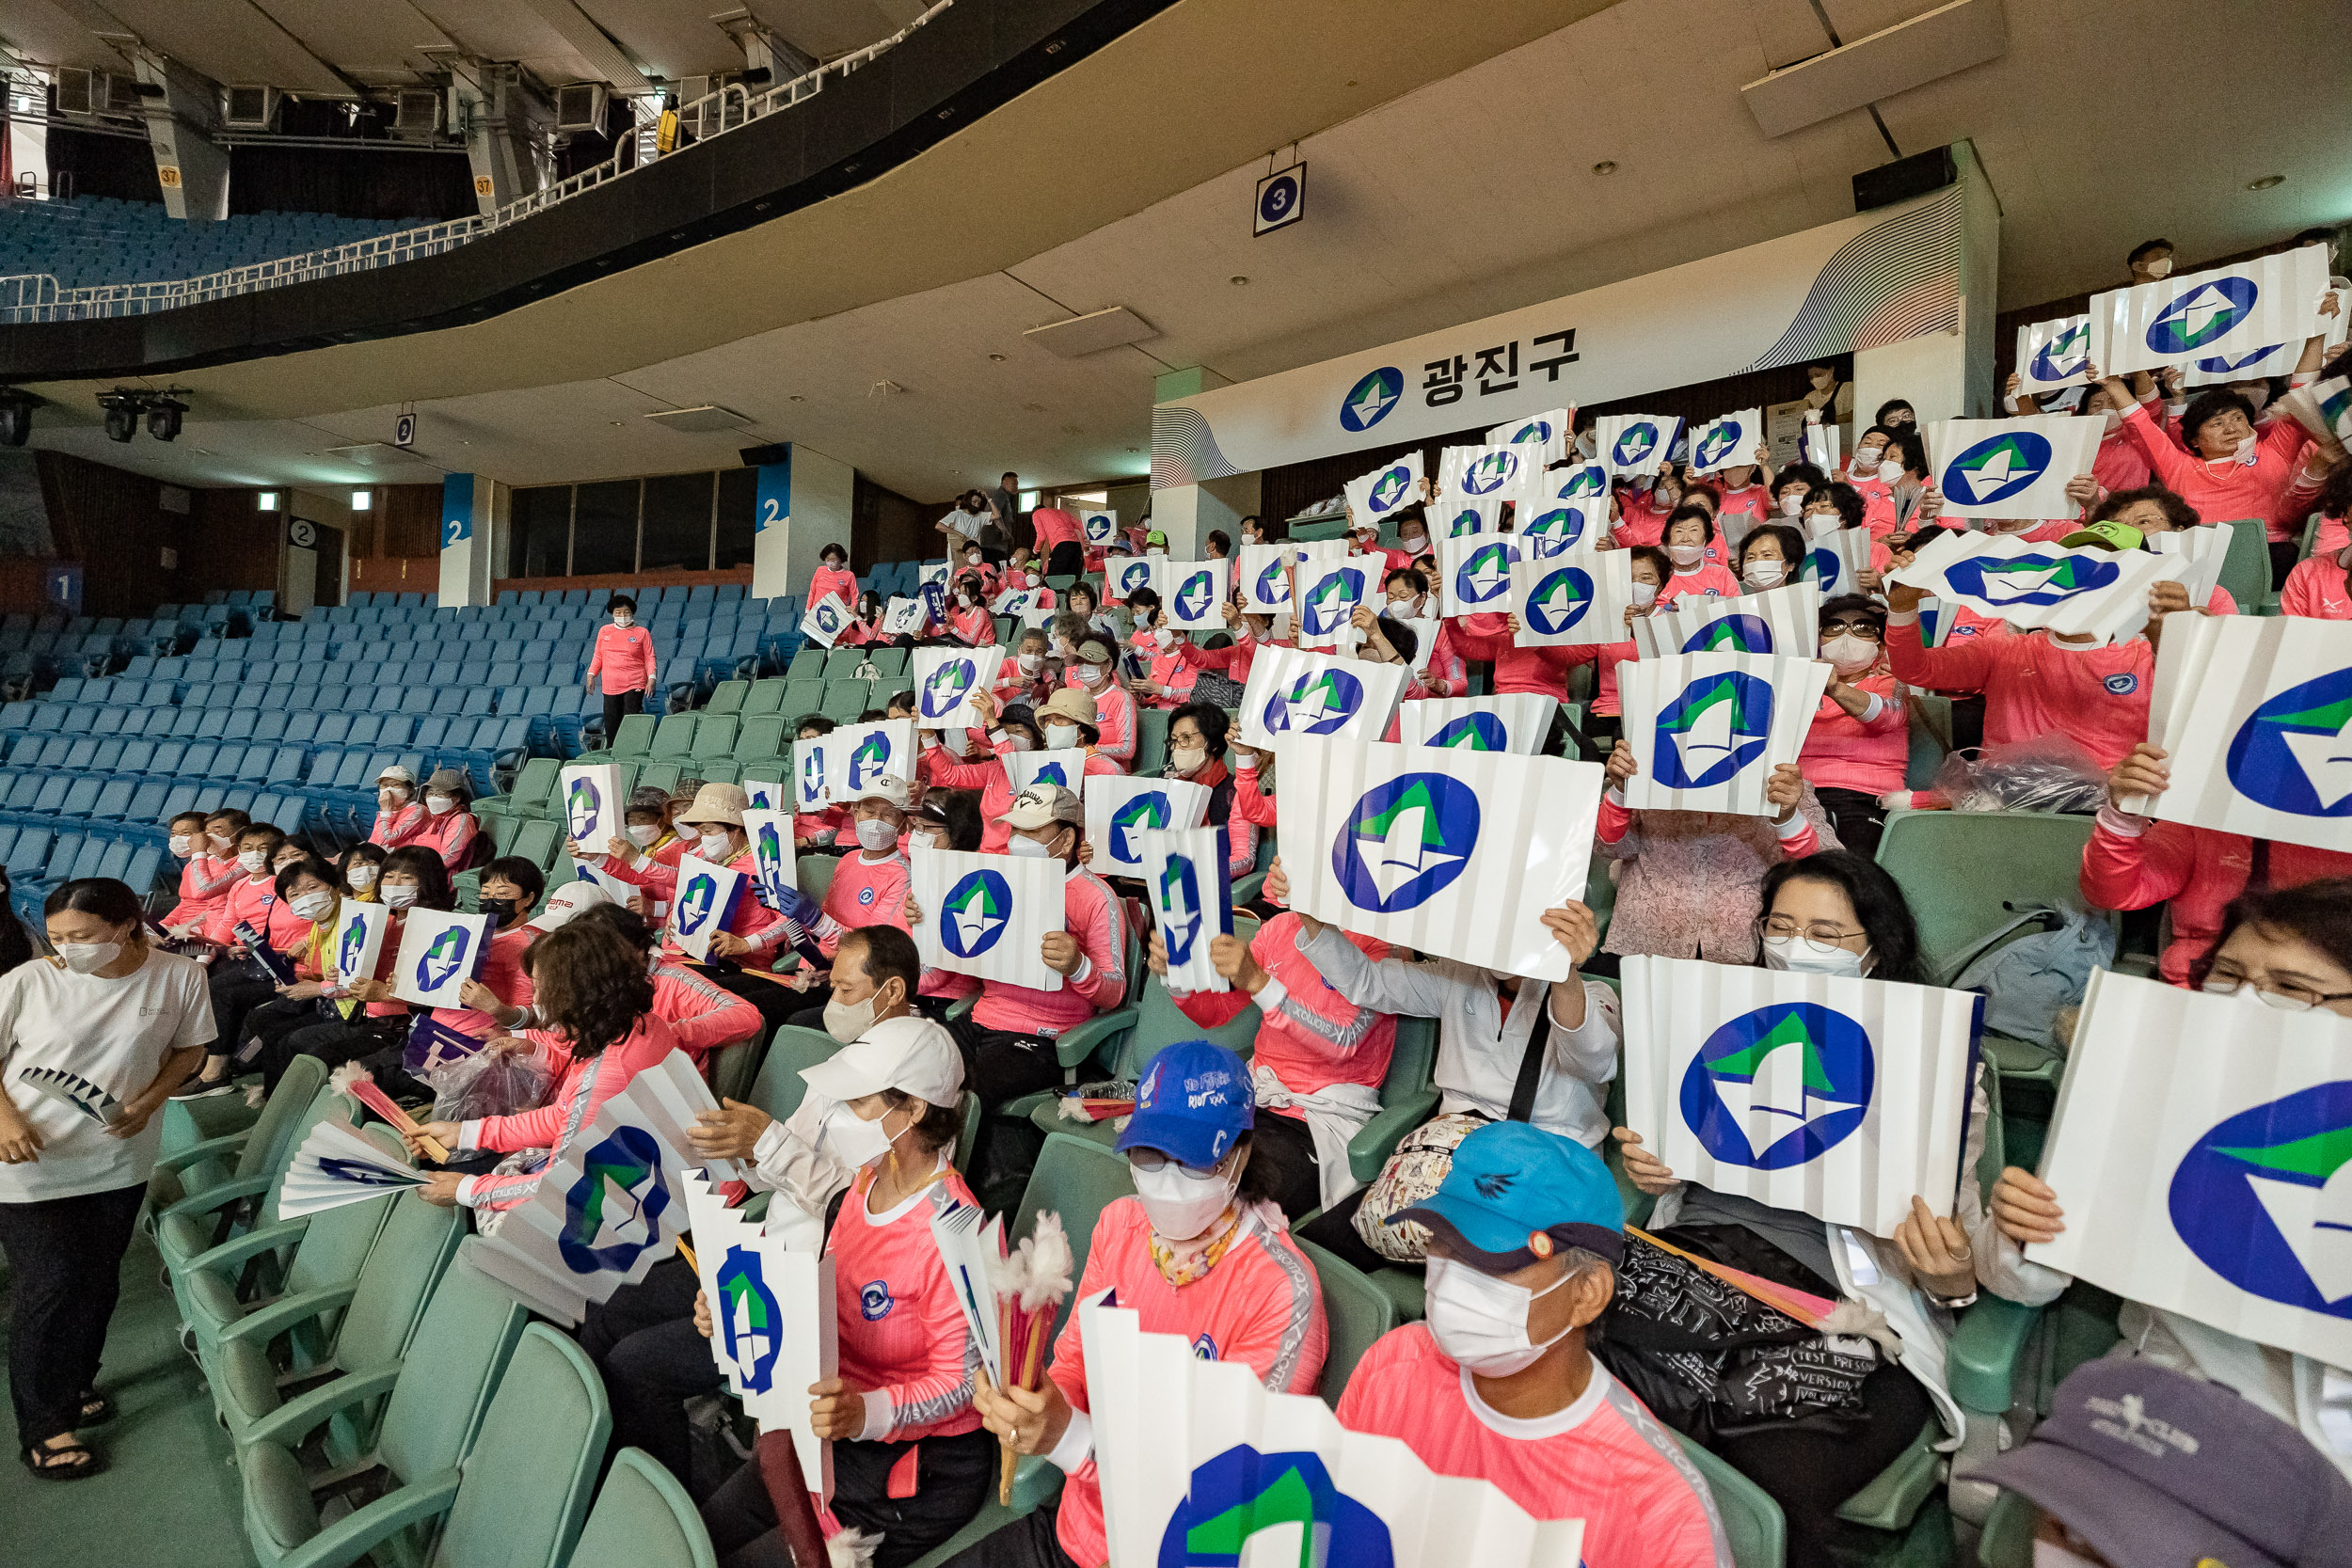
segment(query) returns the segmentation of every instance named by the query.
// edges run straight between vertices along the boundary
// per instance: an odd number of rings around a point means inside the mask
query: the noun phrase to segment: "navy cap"
[[[1120,1153],[1137,1146],[1157,1150],[1199,1170],[1216,1165],[1254,1124],[1254,1096],[1249,1069],[1235,1053],[1204,1038],[1168,1044],[1152,1058],[1139,1076],[1136,1109],[1114,1145]]]
[[[1427,1200],[1392,1215],[1389,1223],[1416,1222],[1427,1227],[1475,1266],[1491,1273],[1510,1272],[1535,1260],[1528,1241],[1534,1232],[1547,1232],[1565,1245],[1581,1247],[1615,1265],[1622,1258],[1624,1210],[1615,1181],[1598,1156],[1573,1139],[1521,1122],[1505,1121],[1477,1128],[1455,1148],[1448,1175]]]
[[[2141,1357],[2113,1356],[2088,1362],[2058,1386],[2050,1418],[2036,1427],[2026,1444],[1971,1471],[1971,1478],[2019,1492],[2087,1542],[2114,1568],[2176,1568],[2208,1560],[2236,1568],[2283,1568],[2352,1562],[2352,1482],[2296,1428],[2248,1402],[2226,1386],[2197,1380]]]

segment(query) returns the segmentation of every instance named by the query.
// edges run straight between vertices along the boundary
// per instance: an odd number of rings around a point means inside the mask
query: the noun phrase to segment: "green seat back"
[[[746,717],[781,713],[787,683],[781,679],[771,678],[752,682],[740,711]]]
[[[346,1372],[364,1372],[393,1364],[403,1355],[465,1231],[465,1220],[458,1209],[438,1207],[400,1195],[362,1268],[338,1334],[335,1360]]]
[[[1947,695],[1914,690],[1907,693],[1914,707],[1909,720],[1906,786],[1915,790],[1930,788],[1951,748],[1951,700]]]
[[[1288,531],[1289,539],[1297,542],[1312,542],[1344,537],[1347,531],[1345,516],[1334,516],[1329,518],[1309,522],[1293,523]]]
[[[564,826],[552,821],[535,820],[524,824],[516,836],[509,852],[545,869],[550,866],[563,848]]]
[[[1073,1247],[1073,1279],[1083,1279],[1094,1225],[1104,1209],[1120,1197],[1133,1194],[1134,1188],[1126,1160],[1103,1145],[1063,1133],[1049,1132],[1008,1231],[1008,1245],[1033,1234],[1041,1211],[1059,1214]],[[1053,1331],[1057,1335],[1077,1296],[1074,1290],[1057,1314]]]
[[[543,1323],[526,1327],[499,1385],[465,1466],[464,1478],[434,1554],[434,1568],[496,1563],[504,1568],[564,1568],[582,1525],[611,1433],[611,1413],[600,1375],[576,1343]]]
[[[748,792],[755,782],[779,785],[784,784],[788,772],[788,764],[775,761],[761,763],[750,763],[741,768],[739,781]],[[780,791],[775,798],[788,809],[790,801],[787,795]]]
[[[1299,1247],[1313,1266],[1320,1283],[1328,1328],[1328,1346],[1317,1390],[1326,1402],[1335,1408],[1356,1365],[1375,1341],[1399,1324],[1399,1315],[1393,1301],[1353,1266],[1310,1242],[1298,1240]]]
[[[516,777],[512,789],[500,799],[506,809],[532,809],[543,804],[550,796],[557,784],[564,763],[558,758],[535,757],[529,760]]]
[[[641,1449],[628,1447],[617,1453],[570,1558],[569,1568],[716,1568],[716,1556],[693,1500],[672,1475]]]
[[[615,756],[641,756],[649,750],[656,736],[658,721],[651,715],[639,713],[624,715],[615,735],[609,739],[608,750]]]
[[[1207,1030],[1184,1015],[1170,997],[1161,977],[1145,970],[1141,992],[1136,1001],[1137,1022],[1127,1034],[1110,1070],[1112,1076],[1129,1080],[1137,1076],[1152,1055],[1168,1045],[1184,1039],[1207,1038],[1232,1051],[1247,1060],[1251,1055],[1262,1015],[1253,1003],[1224,1025]]]
[[[739,764],[771,761],[786,757],[785,721],[778,716],[746,718],[742,722],[734,745],[733,757]]]
[[[653,734],[648,754],[655,760],[682,760],[691,754],[698,718],[691,712],[668,715],[661,719]]]
[[[1162,772],[1168,762],[1168,739],[1170,723],[1170,710],[1138,706],[1136,713],[1136,749],[1134,761],[1134,774],[1138,777],[1155,776]]]
[[[821,679],[828,650],[812,645],[800,649],[794,656],[787,671],[787,678],[793,682],[814,681]]]
[[[525,818],[510,815],[501,815],[494,817],[491,832],[494,858],[502,857],[510,853],[515,840],[520,833]]]
[[[782,699],[781,713],[790,724],[795,724],[809,716],[819,712],[825,700],[826,687],[822,680],[795,678],[788,683]]]
[[[829,681],[851,678],[866,658],[866,650],[859,647],[839,646],[828,651],[822,669],[822,677]]]
[[[1993,934],[2033,907],[2082,907],[2079,886],[2081,857],[2095,820],[2090,816],[2010,811],[1990,813],[1934,811],[1891,814],[1875,858],[1901,888],[1917,923],[1923,959],[1931,974],[1947,981]]]
[[[657,787],[673,794],[684,773],[682,765],[673,762],[647,762],[640,768],[637,783],[639,787]]]
[[[295,1057],[264,1104],[262,1114],[252,1126],[238,1161],[236,1177],[252,1178],[282,1167],[311,1125],[310,1109],[327,1082],[328,1070],[322,1059],[306,1055]]]
[[[896,679],[906,675],[911,664],[911,650],[901,647],[873,647],[866,650],[869,661],[883,677]]]
[[[1675,1433],[1683,1451],[1707,1482],[1721,1518],[1736,1568],[1781,1568],[1785,1557],[1786,1521],[1779,1505],[1752,1480],[1692,1440]]]
[[[2243,613],[2254,613],[2271,593],[2271,575],[2265,521],[2260,518],[2230,519],[2233,531],[2218,579],[2220,586],[2228,591]]]
[[[827,1032],[787,1024],[779,1027],[772,1037],[766,1058],[753,1083],[748,1101],[778,1120],[787,1119],[800,1106],[807,1088],[801,1070],[831,1058],[841,1047]]]
[[[830,680],[825,683],[823,699],[818,711],[837,723],[858,722],[861,714],[870,705],[871,683],[856,679]]]
[[[733,679],[720,682],[715,688],[702,711],[706,714],[738,714],[743,709],[751,686],[751,682]]]
[[[1438,1039],[1437,1020],[1399,1016],[1396,1023],[1394,1045],[1387,1073],[1377,1092],[1382,1105],[1394,1104],[1398,1100],[1427,1089],[1432,1084]]]
[[[2040,1510],[2021,1493],[2000,1492],[1983,1522],[1976,1560],[1984,1568],[2032,1568]]]
[[[697,761],[732,759],[739,725],[733,715],[705,713],[695,727],[691,755]]]
[[[401,1363],[401,1370],[386,1405],[378,1441],[378,1455],[394,1476],[412,1480],[454,1465],[467,1452],[530,1315],[511,1294],[470,1264],[469,1255],[485,1243],[470,1236],[460,1243],[456,1259],[439,1279]]]
[[[822,901],[838,868],[840,857],[823,853],[805,853],[795,857],[796,884],[801,892],[812,898]]]

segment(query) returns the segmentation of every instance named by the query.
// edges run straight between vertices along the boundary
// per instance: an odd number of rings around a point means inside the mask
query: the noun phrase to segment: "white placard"
[[[1623,786],[1627,804],[1635,809],[1724,812],[1750,816],[1776,816],[1778,809],[1766,801],[1765,792],[1776,765],[1796,762],[1825,689],[1830,668],[1818,660],[1769,655],[1708,653],[1643,659],[1618,665],[1624,733],[1635,754],[1639,771]]]
[[[2027,1259],[2067,1272],[2133,1301],[2183,1314],[2229,1334],[2310,1356],[2332,1368],[2352,1363],[2352,1022],[2327,1011],[2287,1012],[2101,971],[2092,975],[2048,1134],[2040,1177],[2056,1191],[2066,1227],[2055,1242],[2027,1246]]]
[[[1524,560],[1513,566],[1514,599],[1521,629],[1514,637],[1515,647],[1608,645],[1629,639],[1625,615],[1633,603],[1630,552],[1623,550],[1578,552],[1563,557]]]
[[[2153,554],[2180,556],[2189,563],[2189,574],[2182,579],[2192,609],[2205,607],[2217,588],[2237,525],[2228,522],[2219,522],[2146,534],[2146,543]],[[2251,613],[2252,607],[2239,606],[2241,612]]]
[[[1582,498],[1572,499],[1527,498],[1516,503],[1513,530],[1522,542],[1523,555],[1536,559],[1576,552],[1590,552],[1608,530],[1609,502],[1605,492],[1597,501]]]
[[[2019,326],[2014,359],[2021,391],[2032,395],[2085,383],[2090,357],[2090,329],[2088,312]]]
[[[967,728],[978,722],[979,717],[970,701],[972,694],[991,689],[1005,658],[1001,647],[993,644],[977,648],[918,648],[912,654],[911,672],[916,702],[916,724],[925,729]]]
[[[1613,477],[1629,477],[1655,474],[1663,464],[1682,432],[1683,422],[1678,417],[1630,414],[1598,417],[1595,425],[1597,459]]]
[[[1119,530],[1118,514],[1114,510],[1097,509],[1080,513],[1080,525],[1085,544],[1099,547],[1115,536]]]
[[[625,837],[627,802],[618,764],[567,765],[559,774],[559,798],[563,805],[567,840],[601,854],[612,838]]]
[[[1686,596],[1670,604],[1661,602],[1649,615],[1634,619],[1630,632],[1641,658],[1653,658],[1685,653],[1760,653],[1804,658],[1817,657],[1820,592],[1811,582],[1800,581],[1773,589],[1726,597]]]
[[[1448,508],[1459,501],[1505,496],[1543,471],[1543,456],[1526,443],[1495,445],[1448,447],[1442,451],[1438,488],[1438,500]]]
[[[2069,481],[2091,473],[2102,432],[2102,421],[2068,415],[2038,415],[2001,420],[1951,420],[1932,422],[1925,433],[1931,469],[1946,501],[1941,518],[2070,519],[2080,515],[2080,508],[2064,492]]]
[[[882,621],[882,630],[886,637],[918,637],[925,627],[928,618],[927,608],[920,598],[895,595],[887,602]]]
[[[1014,794],[1038,783],[1053,784],[1084,797],[1087,779],[1085,765],[1089,752],[1082,747],[1008,752],[1002,758]]]
[[[1196,827],[1183,831],[1134,830],[1129,836],[1142,848],[1141,875],[1167,958],[1166,986],[1172,990],[1222,992],[1231,989],[1226,979],[1217,973],[1210,957],[1211,940],[1217,935],[1232,935],[1232,886],[1226,864],[1230,850],[1225,830],[1215,827]]]
[[[851,609],[836,595],[829,594],[805,609],[801,629],[806,640],[829,650],[834,647],[837,639],[848,630],[853,619]]]
[[[1520,693],[1475,697],[1409,700],[1400,704],[1397,713],[1398,740],[1403,744],[1484,752],[1502,752],[1529,757],[1541,754],[1558,702],[1548,695]]]
[[[2104,374],[2116,375],[2219,356],[2240,356],[2271,345],[2296,344],[2324,332],[2330,323],[2317,312],[2329,282],[2326,245],[2314,243],[2284,253],[2100,293],[2090,301],[2092,359]]]
[[[1147,587],[1159,593],[1159,578],[1165,558],[1147,556],[1115,557],[1106,560],[1104,565],[1104,603],[1108,604],[1123,604],[1136,592]]]
[[[1266,750],[1286,733],[1375,740],[1384,734],[1403,691],[1406,673],[1401,668],[1266,644],[1256,653],[1241,708],[1240,740],[1244,744]]]
[[[677,867],[675,892],[669,911],[669,933],[682,952],[699,960],[708,961],[712,938],[724,928],[737,894],[745,880],[744,874],[689,853],[681,855]]]
[[[1513,535],[1496,534],[1441,539],[1438,542],[1438,566],[1442,588],[1441,606],[1447,618],[1508,612],[1513,605],[1513,568],[1522,557],[1519,544]]]
[[[846,807],[884,775],[911,783],[916,776],[915,721],[908,718],[840,725],[825,737],[826,786],[829,800]]]
[[[1062,990],[1063,976],[1043,963],[1040,943],[1046,933],[1066,930],[1065,871],[1058,860],[914,847],[910,854],[910,895],[925,917],[912,927],[924,964],[1046,991]]]
[[[1353,650],[1359,637],[1352,623],[1352,610],[1376,595],[1384,563],[1382,557],[1346,557],[1335,562],[1302,560],[1296,567],[1293,589],[1297,597],[1295,637],[1300,648]]]
[[[1144,856],[1138,834],[1143,830],[1188,830],[1200,827],[1209,802],[1210,789],[1185,780],[1101,774],[1085,795],[1087,842],[1092,851],[1088,866],[1101,876],[1140,877],[1144,872]]]
[[[374,978],[389,926],[390,910],[381,903],[363,903],[346,897],[339,904],[330,951],[333,972],[339,980]]]
[[[1163,592],[1163,626],[1176,631],[1223,629],[1223,607],[1230,594],[1231,560],[1219,559],[1168,564],[1163,578],[1168,586]]]
[[[1560,462],[1565,458],[1574,422],[1576,409],[1573,405],[1542,412],[1525,419],[1507,421],[1490,428],[1486,434],[1486,445],[1534,445],[1538,450],[1538,461],[1545,464]]]
[[[1540,921],[1543,911],[1583,897],[1604,773],[1597,763],[1458,750],[1440,760],[1427,747],[1290,736],[1275,747],[1284,800],[1283,829],[1294,908],[1344,929],[1509,973],[1551,980],[1566,978],[1571,959]]]
[[[1267,614],[1287,609],[1290,602],[1290,566],[1296,554],[1296,546],[1285,542],[1241,546],[1238,559],[1245,610]]]
[[[1891,1238],[1917,1195],[1935,1215],[1952,1212],[1969,1100],[1968,1073],[1983,999],[1975,993],[1931,987],[1643,956],[1623,961],[1626,1091],[1629,1123],[1676,1176],[1703,1187]]]
[[[1692,474],[1705,475],[1756,463],[1756,450],[1765,444],[1762,408],[1758,406],[1734,412],[1696,427],[1692,434],[1690,469]]]
[[[400,1000],[433,1008],[464,1007],[459,993],[465,981],[479,974],[485,948],[496,924],[493,916],[459,914],[413,907],[406,913],[392,978],[392,994]]]
[[[1807,567],[1810,580],[1821,598],[1862,591],[1858,585],[1860,573],[1871,567],[1874,539],[1867,527],[1828,529],[1815,535],[1810,542]]]
[[[2191,566],[2185,556],[2034,544],[2019,536],[1970,532],[1939,534],[1908,566],[1887,574],[1884,581],[1920,588],[1947,605],[1957,601],[1992,619],[2006,619],[2013,627],[2120,640],[2135,635],[2147,621],[2149,590],[2157,580],[2180,580]]]
[[[1422,475],[1422,455],[1417,448],[1346,483],[1343,488],[1347,506],[1356,524],[1379,521],[1421,499]]]
[[[804,814],[818,814],[826,809],[828,802],[829,772],[828,768],[829,736],[798,740],[793,744],[794,800],[796,811]]]
[[[1450,492],[1430,503],[1425,512],[1430,538],[1442,542],[1499,532],[1503,507],[1517,492],[1505,492],[1472,497]]]
[[[797,890],[797,863],[792,816],[790,813],[758,810],[745,810],[743,827],[754,857],[755,895],[771,909],[777,907],[779,894]]]

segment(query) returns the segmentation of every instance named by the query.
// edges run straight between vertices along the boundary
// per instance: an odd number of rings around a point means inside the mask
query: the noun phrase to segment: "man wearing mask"
[[[2173,269],[2173,245],[2169,239],[2153,239],[2137,245],[2127,256],[2128,287],[2161,281],[2169,277]]]
[[[991,1111],[1014,1098],[1057,1086],[1062,1074],[1052,1042],[1063,1031],[1124,1003],[1126,987],[1124,920],[1118,899],[1104,880],[1080,863],[1085,815],[1078,793],[1046,784],[1023,789],[999,821],[1010,831],[1010,854],[1057,860],[1064,869],[1064,928],[1042,937],[1040,958],[1065,980],[1059,990],[1040,990],[994,979],[984,979],[971,1019],[979,1033],[970,1051],[970,1086]],[[910,927],[928,916],[911,896],[904,903]]]
[[[654,689],[658,659],[649,630],[637,623],[635,600],[627,594],[615,594],[608,600],[609,624],[598,629],[584,681],[588,691],[596,691],[599,673],[602,676],[604,736],[607,747],[612,744],[622,716],[643,712],[644,697]]]
[[[1583,1518],[1581,1560],[1589,1568],[1730,1568],[1730,1545],[1706,1485],[1672,1433],[1590,1354],[1587,1332],[1611,1303],[1624,1246],[1622,1200],[1603,1161],[1575,1141],[1518,1121],[1485,1125],[1463,1139],[1438,1191],[1391,1222],[1420,1224],[1429,1231],[1426,1316],[1375,1341],[1351,1376],[1336,1414],[1350,1430],[1399,1438],[1433,1471],[1490,1481],[1535,1519]]]
[[[1072,683],[1092,699],[1096,710],[1097,753],[1114,762],[1122,772],[1131,769],[1136,751],[1137,722],[1134,697],[1117,683],[1115,657],[1110,647],[1099,639],[1089,639],[1080,644],[1069,675]],[[1056,746],[1052,733],[1046,736],[1048,750]]]
[[[999,485],[985,497],[996,537],[982,536],[986,558],[991,563],[1002,562],[1010,548],[1021,537],[1020,486],[1017,474],[1009,470],[1000,476]]]

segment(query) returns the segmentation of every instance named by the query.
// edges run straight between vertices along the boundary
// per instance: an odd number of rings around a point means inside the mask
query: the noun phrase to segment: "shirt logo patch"
[[[894,1299],[885,1281],[878,1279],[862,1286],[860,1292],[860,1310],[866,1322],[877,1322],[887,1316],[895,1305]]]
[[[1218,1347],[1211,1335],[1204,1331],[1193,1340],[1192,1349],[1197,1359],[1212,1362],[1219,1360]]]
[[[876,895],[876,890],[870,886],[861,890],[858,895],[858,902],[863,907],[870,907],[874,902]]]
[[[2103,684],[2108,692],[2121,696],[2130,695],[2139,688],[2139,678],[2135,673],[2126,672],[2108,675],[2105,679]]]

